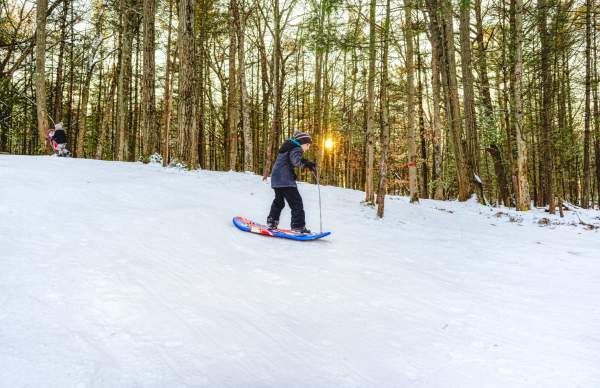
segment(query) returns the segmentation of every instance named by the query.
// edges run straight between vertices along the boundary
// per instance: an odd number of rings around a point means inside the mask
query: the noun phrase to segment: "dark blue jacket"
[[[273,166],[271,177],[271,188],[296,187],[296,175],[294,171],[294,167],[298,167],[302,168],[306,167],[304,158],[303,160],[303,151],[299,142],[289,139],[283,143],[280,149],[276,160]]]

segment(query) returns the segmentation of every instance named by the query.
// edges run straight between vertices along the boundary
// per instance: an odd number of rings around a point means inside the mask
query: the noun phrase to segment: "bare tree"
[[[142,156],[145,162],[150,155],[158,151],[158,138],[155,113],[155,18],[156,0],[143,0],[143,61],[142,84],[142,141]]]
[[[237,153],[238,127],[240,118],[239,89],[237,86],[238,79],[236,73],[236,56],[238,52],[237,46],[236,19],[237,0],[229,0],[229,7],[228,25],[229,29],[228,82],[228,93],[227,116],[228,128],[227,133],[229,148],[228,152],[229,156],[229,164],[228,168],[235,171],[237,164]]]
[[[471,41],[470,34],[471,29],[470,20],[471,5],[469,0],[460,2],[460,21],[459,25],[460,37],[460,51],[463,89],[464,111],[464,118],[466,137],[466,158],[472,172],[479,174],[479,143],[476,122],[474,93],[472,69]]]
[[[244,144],[244,171],[252,171],[254,163],[253,156],[253,130],[251,126],[250,115],[250,102],[248,97],[248,93],[246,80],[245,45],[246,23],[247,17],[245,7],[243,7],[243,0],[232,0],[235,4],[234,11],[235,28],[238,40],[237,44],[238,72],[239,100],[239,110],[241,111],[240,124],[243,132]]]
[[[178,118],[179,142],[177,151],[177,155],[180,160],[186,162],[188,167],[192,169],[196,168],[198,160],[197,156],[198,152],[197,147],[197,135],[195,119],[194,70],[195,55],[194,54],[194,24],[195,0],[179,0],[178,48],[179,58],[179,85]]]
[[[515,130],[517,151],[517,184],[515,188],[516,200],[516,206],[518,210],[529,210],[530,204],[530,199],[527,168],[527,152],[522,122],[522,100],[521,96],[522,74],[523,63],[522,58],[522,51],[523,29],[522,23],[523,5],[522,0],[511,0],[511,17],[513,21],[512,42],[513,61],[512,77],[511,112]]]
[[[586,7],[585,22],[586,26],[585,39],[586,43],[585,52],[585,87],[584,130],[583,157],[583,183],[581,204],[583,208],[588,208],[590,204],[590,189],[591,183],[590,152],[591,130],[591,75],[592,71],[591,66],[591,31],[592,25],[591,21],[592,5],[592,0],[586,0]]]
[[[552,77],[550,66],[551,43],[550,36],[547,25],[548,10],[550,5],[548,0],[538,0],[537,6],[538,28],[541,46],[540,59],[540,64],[542,95],[541,124],[543,143],[543,185],[544,201],[549,207],[549,213],[555,214],[554,184],[553,182],[554,166],[553,128],[552,121]]]
[[[136,18],[135,0],[120,0],[121,26],[121,42],[120,47],[121,55],[118,86],[117,89],[117,124],[118,132],[117,159],[123,161],[128,159],[129,139],[130,122],[129,117],[130,82],[132,70],[132,65],[131,61],[132,57],[133,41],[134,33],[133,28],[134,18]]]
[[[366,143],[367,152],[365,170],[365,202],[369,204],[374,203],[373,172],[374,166],[375,141],[374,137],[375,133],[375,119],[374,114],[375,97],[374,93],[375,75],[376,45],[375,46],[376,36],[376,0],[371,0],[370,4],[369,31],[369,67],[367,93],[367,105],[366,109],[367,113]]]
[[[166,54],[166,61],[165,80],[163,106],[163,121],[161,137],[161,152],[164,166],[169,165],[169,156],[170,152],[169,147],[171,122],[172,100],[171,86],[172,78],[171,80],[172,64],[173,62],[171,58],[172,32],[173,0],[168,0],[169,6],[169,10]]]
[[[36,56],[36,71],[35,78],[36,100],[38,139],[39,151],[44,152],[46,148],[46,135],[48,128],[48,124],[46,102],[46,85],[45,66],[46,44],[46,21],[48,4],[46,0],[37,0],[36,15],[36,48],[35,52]]]
[[[416,143],[415,118],[415,103],[414,66],[413,30],[412,21],[412,0],[405,0],[405,27],[404,31],[406,48],[406,62],[407,84],[407,112],[408,148],[408,163],[409,179],[410,203],[418,202],[419,198],[418,195],[417,172],[416,164],[417,160]]]
[[[389,151],[390,136],[388,82],[389,50],[390,16],[391,11],[390,6],[390,0],[386,0],[386,15],[383,30],[383,39],[384,43],[382,57],[381,96],[381,101],[380,105],[381,113],[381,150],[380,173],[377,197],[377,216],[381,219],[384,215],[385,196],[387,188],[387,166]]]

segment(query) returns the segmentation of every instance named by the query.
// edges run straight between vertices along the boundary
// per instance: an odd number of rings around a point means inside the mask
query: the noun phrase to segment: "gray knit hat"
[[[301,144],[312,144],[312,139],[310,135],[306,133],[299,131],[295,131],[293,134],[292,138]]]

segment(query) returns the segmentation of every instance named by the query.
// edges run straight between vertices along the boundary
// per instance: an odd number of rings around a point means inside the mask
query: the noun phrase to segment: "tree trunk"
[[[117,127],[118,133],[117,160],[122,161],[129,159],[127,153],[129,147],[129,130],[130,128],[129,115],[130,82],[132,69],[131,59],[133,42],[133,18],[135,17],[134,0],[120,0],[122,32],[121,35],[121,56],[118,87],[117,92]]]
[[[505,206],[508,206],[510,203],[508,184],[506,179],[506,175],[502,159],[502,156],[499,147],[495,144],[491,144],[486,150],[491,156],[494,161],[494,166],[496,177],[498,182],[498,186],[500,199]]]
[[[46,102],[45,56],[46,52],[46,28],[47,6],[48,8],[47,0],[37,0],[36,15],[36,74],[35,79],[37,123],[38,137],[39,153],[46,153],[47,136],[48,124]]]
[[[250,102],[248,98],[246,79],[245,62],[245,34],[246,18],[245,9],[240,9],[239,5],[236,0],[237,6],[234,11],[236,16],[235,21],[238,39],[238,68],[239,89],[241,117],[241,123],[244,140],[244,171],[253,172],[254,159],[253,161],[253,131],[250,119]]]
[[[355,168],[357,163],[353,143],[354,130],[357,126],[355,122],[356,118],[354,108],[357,99],[356,96],[358,69],[358,60],[357,49],[354,45],[352,48],[352,67],[351,92],[348,113],[348,132],[347,139],[348,143],[347,148],[347,174],[346,178],[348,183],[348,188],[355,188]],[[360,20],[360,15],[362,11],[362,3],[359,2],[359,7],[355,16],[354,35],[358,36],[361,27]]]
[[[120,66],[118,63],[113,67],[109,94],[107,94],[103,105],[104,113],[102,114],[102,118],[99,124],[100,132],[98,140],[98,145],[96,149],[96,159],[102,159],[103,157],[104,147],[108,133],[108,125],[112,126],[113,118],[113,103],[115,92],[116,91],[119,77],[118,72]]]
[[[406,61],[407,85],[407,112],[406,116],[408,136],[408,162],[410,203],[418,202],[419,198],[418,193],[417,172],[416,163],[417,159],[416,144],[415,115],[415,107],[414,99],[415,95],[414,78],[414,60],[412,14],[412,0],[405,0],[405,27]]]
[[[421,175],[422,184],[421,185],[421,198],[429,198],[429,170],[427,152],[426,132],[425,123],[425,114],[423,106],[423,84],[422,80],[423,68],[419,39],[416,39],[417,69],[417,90],[418,110],[418,114],[420,141]]]
[[[512,64],[511,84],[512,88],[511,99],[511,109],[513,124],[515,132],[517,151],[517,173],[515,189],[516,205],[517,210],[529,210],[531,200],[529,190],[527,166],[527,151],[525,137],[523,130],[523,112],[521,92],[523,67],[522,54],[523,26],[522,24],[523,6],[522,0],[511,0],[511,24],[513,28],[511,35],[511,40],[512,46],[511,50],[513,59]]]
[[[374,204],[374,199],[373,176],[375,143],[374,142],[375,128],[374,105],[375,66],[376,58],[376,0],[370,0],[370,8],[369,47],[369,62],[367,107],[366,150],[365,183],[365,202],[368,204]]]
[[[209,20],[208,16],[212,10],[212,0],[200,0],[198,3],[199,8],[196,14],[197,23],[199,31],[197,43],[197,48],[196,73],[197,77],[196,86],[197,91],[196,96],[196,122],[198,137],[198,155],[200,168],[206,168],[206,123],[207,119],[206,114],[206,86],[208,82],[209,73],[208,66],[209,57],[207,49],[207,33]]]
[[[479,143],[476,124],[475,107],[473,82],[471,45],[470,32],[470,0],[460,2],[460,22],[459,26],[461,63],[464,105],[464,116],[466,139],[466,158],[472,172],[479,175]]]
[[[134,72],[131,78],[131,83],[130,88],[132,96],[129,100],[129,108],[130,116],[129,120],[130,124],[129,138],[128,161],[135,161],[139,159],[141,142],[138,136],[140,133],[139,126],[140,128],[140,117],[139,90],[140,70],[140,39],[140,32],[139,23],[142,19],[137,17],[137,12],[141,13],[141,8],[137,9],[138,3],[136,3],[136,18],[134,19],[136,23],[133,28],[135,35],[135,61]]]
[[[432,21],[429,23],[430,37],[430,41],[432,49],[431,62],[432,103],[433,107],[432,117],[433,135],[432,139],[433,147],[433,170],[432,174],[433,182],[434,199],[439,200],[444,199],[444,191],[441,173],[442,165],[442,149],[441,145],[442,137],[442,128],[440,106],[441,87],[440,80],[440,62],[441,54],[439,30],[433,24],[433,16],[430,16]]]
[[[555,214],[554,186],[553,182],[554,166],[553,131],[551,111],[552,99],[552,75],[550,67],[550,59],[551,47],[550,36],[547,30],[547,17],[549,5],[548,0],[538,0],[537,8],[538,14],[538,28],[541,44],[541,51],[540,66],[542,85],[542,99],[541,120],[541,125],[543,141],[543,170],[544,190],[544,203],[548,205],[550,214]]]
[[[263,180],[269,175],[281,132],[281,120],[282,114],[281,109],[282,89],[283,85],[282,72],[282,58],[281,35],[281,16],[279,6],[279,0],[274,0],[274,34],[273,38],[274,42],[273,51],[273,69],[271,82],[273,110],[273,119],[270,134],[270,138],[267,142],[265,153],[265,158],[263,168]]]
[[[446,98],[446,109],[453,148],[455,156],[458,182],[458,199],[462,201],[469,199],[471,192],[471,183],[472,173],[465,157],[464,147],[462,141],[462,129],[456,70],[455,52],[453,36],[452,10],[449,0],[427,0],[428,8],[431,20],[430,21],[432,32],[432,39],[437,39],[441,50],[440,65],[442,83]]]
[[[586,40],[585,57],[586,61],[585,80],[584,136],[583,153],[583,177],[582,200],[582,208],[588,208],[590,204],[591,168],[590,167],[590,140],[591,136],[590,132],[591,124],[591,41],[591,26],[592,0],[586,0],[586,13],[585,17],[586,25],[585,42]]]
[[[150,155],[158,151],[158,136],[156,124],[155,98],[155,16],[156,0],[143,0],[143,61],[142,84],[142,140],[142,154],[143,160],[147,162]]]
[[[596,180],[596,186],[598,204],[600,208],[600,104],[598,94],[598,83],[599,81],[597,69],[597,61],[598,56],[597,49],[596,33],[597,29],[596,17],[596,13],[594,13],[593,26],[593,82],[592,86],[593,94],[593,113],[594,121],[593,121],[595,137],[594,145]]]
[[[85,77],[84,83],[82,86],[82,92],[81,103],[78,116],[79,127],[76,151],[74,156],[81,158],[85,157],[85,137],[87,129],[86,125],[87,113],[87,107],[89,99],[89,94],[90,84],[95,64],[93,64],[88,70]]]
[[[324,142],[322,130],[322,112],[323,108],[322,104],[323,98],[322,93],[323,75],[323,57],[324,53],[323,46],[321,42],[325,37],[324,29],[325,17],[325,3],[319,2],[316,12],[318,13],[317,26],[317,38],[319,41],[315,46],[315,72],[314,85],[315,89],[314,96],[313,125],[313,131],[315,155],[317,156],[317,164],[321,164],[323,143]]]
[[[497,62],[496,75],[496,86],[499,110],[501,115],[499,118],[499,133],[505,132],[506,149],[508,169],[510,176],[509,182],[510,184],[509,188],[514,193],[518,185],[517,180],[517,169],[514,160],[513,134],[514,130],[511,125],[510,115],[513,110],[510,109],[510,96],[512,92],[509,93],[512,87],[509,80],[509,72],[512,53],[509,53],[507,39],[508,33],[502,33],[500,42],[501,52],[500,56],[501,60]],[[505,4],[503,4],[501,12],[501,25],[503,31],[510,29],[506,25],[506,20],[511,20],[507,13]]]
[[[330,105],[331,86],[329,74],[329,55],[330,49],[329,41],[325,45],[325,49],[323,61],[323,84],[322,86],[323,94],[321,126],[321,140],[316,148],[317,154],[317,163],[321,168],[322,175],[320,176],[326,178],[323,180],[325,184],[330,184],[329,178],[330,178],[328,164],[331,160],[331,152],[328,153],[327,158],[325,158],[325,151],[324,142],[331,137],[330,114]],[[328,24],[329,22],[329,14],[328,16]]]
[[[381,113],[381,153],[379,181],[377,196],[377,216],[381,219],[384,215],[385,196],[387,188],[387,165],[389,150],[390,136],[389,113],[388,86],[388,63],[389,41],[390,17],[390,0],[386,0],[386,15],[383,30],[384,37],[383,38],[384,43],[382,57],[381,95],[380,107]],[[408,25],[409,31],[412,27]]]
[[[66,23],[69,6],[69,0],[64,0],[63,5],[63,11],[61,15],[61,33],[59,53],[58,63],[56,71],[56,82],[54,100],[54,120],[57,122],[61,122],[63,93],[63,74],[64,52],[66,41],[66,35],[67,27]]]
[[[264,44],[264,32],[259,23],[258,28],[260,38],[258,44],[259,54],[260,80],[262,97],[261,102],[260,126],[262,135],[261,140],[262,159],[261,161],[263,169],[263,178],[268,177],[270,166],[266,168],[267,161],[267,157],[270,158],[269,118],[268,110],[270,103],[271,93],[271,89],[269,81],[268,61],[266,51]],[[257,156],[261,157],[259,152]]]
[[[171,61],[172,27],[173,0],[168,0],[169,4],[169,11],[167,39],[166,58],[165,80],[164,95],[163,99],[164,103],[163,110],[163,121],[161,138],[163,166],[167,166],[170,162],[169,157],[170,126],[171,122],[172,99],[171,82],[172,60]]]
[[[487,128],[495,132],[497,127],[494,112],[490,89],[490,84],[488,75],[487,56],[487,45],[485,44],[481,8],[481,0],[475,0],[476,30],[477,31],[476,40],[478,44],[478,52],[479,50],[478,61],[479,74],[481,85],[481,100],[484,112],[482,120],[484,128]]]
[[[195,0],[179,0],[178,46],[179,60],[179,89],[178,112],[178,129],[179,133],[178,156],[179,160],[186,163],[189,169],[195,169],[198,161],[197,154],[197,138],[195,118],[195,99],[194,82],[195,78],[194,73],[195,65],[194,24]]]
[[[228,60],[229,64],[228,71],[228,103],[227,108],[228,124],[228,128],[227,132],[229,148],[228,152],[229,156],[229,170],[236,170],[237,162],[237,145],[239,117],[239,104],[236,69],[236,55],[238,51],[237,46],[235,11],[237,7],[237,0],[230,0],[229,7],[229,45]]]

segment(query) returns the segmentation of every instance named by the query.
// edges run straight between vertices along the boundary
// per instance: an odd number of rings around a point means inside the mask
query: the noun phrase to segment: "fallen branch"
[[[578,212],[576,211],[574,211],[578,218],[580,224],[586,226],[589,230],[600,228],[600,226],[593,224],[588,223],[583,221]]]

